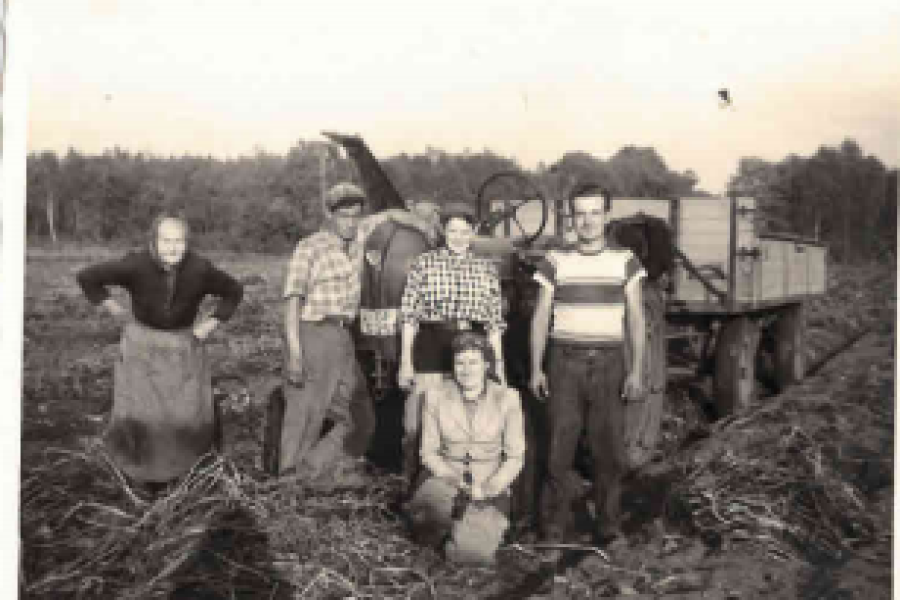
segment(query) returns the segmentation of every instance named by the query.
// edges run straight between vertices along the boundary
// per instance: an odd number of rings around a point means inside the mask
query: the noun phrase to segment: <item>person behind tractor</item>
[[[464,331],[452,341],[452,372],[423,393],[421,436],[421,460],[424,467],[417,478],[414,495],[408,505],[408,515],[415,537],[422,543],[439,546],[450,560],[471,563],[491,563],[509,523],[510,487],[522,469],[525,447],[523,416],[519,392],[496,382],[489,375],[495,368],[493,349],[482,334]]]
[[[419,255],[411,265],[402,297],[400,310],[401,332],[401,350],[398,378],[398,386],[409,391],[404,408],[403,428],[404,470],[408,484],[412,482],[419,464],[418,445],[421,399],[423,392],[430,386],[438,383],[451,368],[450,343],[457,333],[471,330],[485,332],[497,363],[497,376],[505,384],[501,338],[505,325],[502,317],[500,281],[497,266],[487,259],[474,256],[470,249],[476,222],[475,212],[468,205],[455,203],[444,207],[440,216],[444,242],[442,247]]]
[[[375,414],[364,376],[357,361],[349,329],[358,314],[365,239],[376,227],[388,220],[417,229],[433,239],[436,235],[433,227],[412,213],[398,209],[365,216],[366,197],[362,189],[352,183],[338,183],[326,193],[326,218],[320,230],[299,242],[289,262],[284,287],[284,332],[286,345],[285,384],[284,388],[285,406],[279,452],[279,474],[292,472],[313,478],[328,472],[337,477],[346,471],[353,473],[360,465],[357,459],[365,453],[375,427]]]
[[[425,221],[433,224],[436,228],[440,227],[441,216],[440,207],[429,198],[425,198],[412,204],[409,209]]]
[[[630,336],[634,356],[643,356],[645,328],[641,307],[640,282],[645,273],[630,250],[612,247],[603,234],[612,198],[605,192],[601,195],[575,196],[571,205],[577,242],[566,249],[549,251],[539,263],[534,277],[539,284],[538,299],[531,326],[531,389],[536,396],[548,402],[549,436],[548,474],[543,498],[542,515],[543,533],[547,542],[562,542],[570,523],[572,501],[575,497],[573,463],[580,436],[584,431],[593,464],[593,497],[598,519],[596,534],[601,542],[620,538],[620,504],[621,480],[626,468],[624,432],[624,401],[642,395],[642,362],[635,359],[630,373],[625,372],[624,336]],[[544,375],[545,346],[548,354],[549,374]]]
[[[215,328],[231,317],[242,299],[243,287],[236,280],[190,249],[190,230],[186,220],[177,214],[162,214],[153,221],[146,250],[129,253],[125,257],[88,267],[78,273],[76,279],[87,299],[124,324],[119,354],[114,365],[114,394],[111,418],[104,436],[105,444],[115,464],[130,478],[149,487],[157,487],[184,474],[205,454],[213,448],[216,427],[209,369],[204,342]],[[198,320],[198,308],[207,294],[221,298],[214,313]],[[131,314],[108,292],[111,286],[123,287],[131,297]]]

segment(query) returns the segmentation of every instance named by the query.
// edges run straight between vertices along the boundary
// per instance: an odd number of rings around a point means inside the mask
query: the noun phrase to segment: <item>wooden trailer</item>
[[[730,413],[747,405],[755,395],[757,375],[762,375],[778,390],[802,379],[805,373],[805,332],[803,310],[804,300],[826,292],[826,253],[823,244],[794,236],[761,234],[757,225],[755,199],[746,197],[683,198],[671,203],[670,219],[680,255],[675,274],[674,288],[667,301],[667,321],[674,337],[682,335],[692,340],[691,346],[700,369],[698,374],[712,373],[717,408],[723,413]],[[757,365],[769,372],[757,374]]]

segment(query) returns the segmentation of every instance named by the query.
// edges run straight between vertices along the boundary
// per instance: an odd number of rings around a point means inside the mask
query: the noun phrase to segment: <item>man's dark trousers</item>
[[[594,497],[601,535],[613,533],[619,527],[620,511],[621,481],[626,469],[624,441],[624,407],[622,393],[625,375],[624,350],[622,344],[586,345],[551,342],[549,349],[549,378],[550,398],[548,404],[550,439],[547,482],[543,500],[543,524],[546,537],[555,541],[561,540],[572,518],[572,503],[579,491],[573,464],[581,432],[585,431],[593,466]]]

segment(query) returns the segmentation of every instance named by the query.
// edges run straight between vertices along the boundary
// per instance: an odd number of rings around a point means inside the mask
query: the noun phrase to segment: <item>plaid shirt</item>
[[[299,242],[288,265],[283,296],[287,298],[293,296],[301,296],[303,300],[300,318],[305,321],[318,321],[327,316],[343,316],[353,319],[359,308],[361,285],[362,247],[358,238],[345,249],[343,240],[327,226]]]
[[[444,247],[421,255],[414,261],[410,269],[401,302],[400,317],[402,322],[417,325],[419,321],[433,322],[465,320],[483,323],[489,331],[506,329],[502,317],[500,282],[496,265],[487,259],[476,257],[471,254],[457,255]]]

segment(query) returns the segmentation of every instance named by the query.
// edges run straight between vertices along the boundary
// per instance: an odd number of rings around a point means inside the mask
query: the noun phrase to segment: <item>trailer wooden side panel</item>
[[[675,226],[679,236],[675,243],[691,261],[715,286],[723,291],[727,289],[728,255],[730,235],[730,199],[719,197],[680,198],[678,225]],[[697,279],[680,266],[675,273],[675,300],[689,302],[716,302],[716,300]]]
[[[792,243],[786,250],[789,257],[789,283],[787,291],[787,295],[791,296],[807,294],[808,289],[808,267],[807,246],[801,243]]]
[[[760,274],[758,268],[760,250],[756,224],[756,203],[754,198],[748,197],[737,197],[735,201],[735,230],[736,238],[734,246],[735,256],[734,264],[735,272],[734,281],[736,302],[754,302],[758,301],[761,284]]]
[[[665,199],[641,198],[621,198],[617,197],[613,199],[607,220],[612,220],[632,216],[639,212],[662,219],[668,222],[670,211],[670,201]]]
[[[760,243],[760,261],[759,278],[760,284],[758,297],[763,300],[773,300],[784,297],[787,293],[789,282],[789,266],[787,259],[788,242],[762,239]]]
[[[763,236],[760,240],[761,253],[758,268],[762,284],[757,299],[759,301],[767,301],[825,293],[826,254],[825,248],[819,244],[798,239],[782,239]]]

